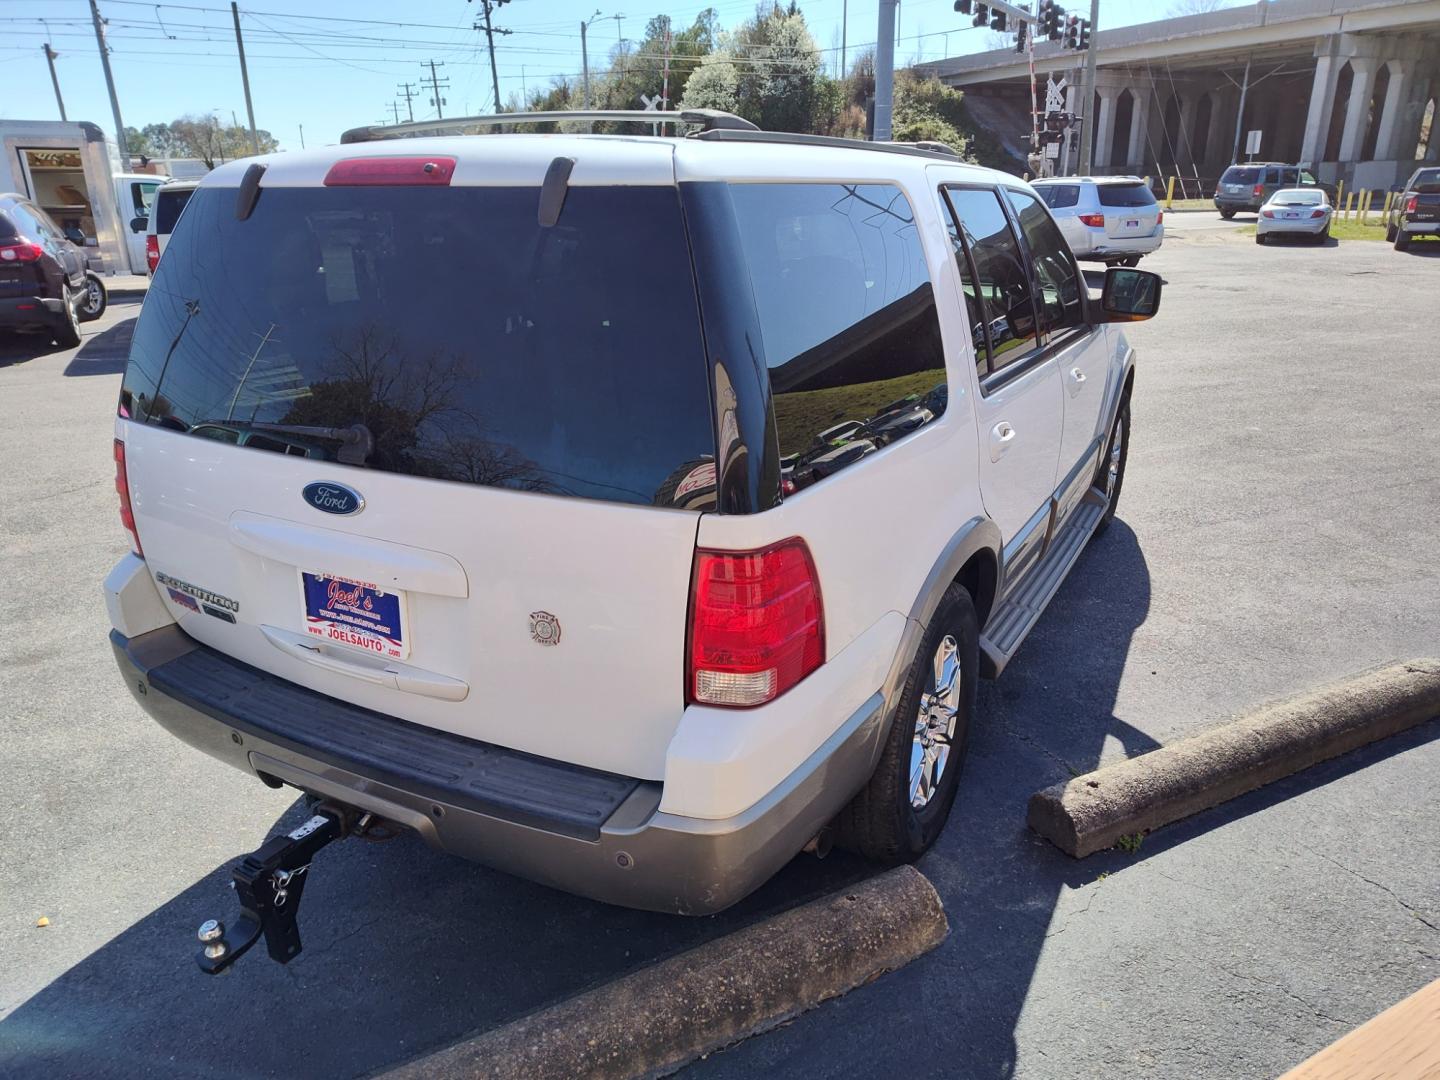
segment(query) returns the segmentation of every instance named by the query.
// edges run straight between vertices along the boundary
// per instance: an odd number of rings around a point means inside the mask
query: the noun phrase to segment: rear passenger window
[[[1067,208],[1077,206],[1079,201],[1080,185],[1058,184],[1037,185],[1036,190],[1047,205],[1053,209]]]
[[[1080,274],[1060,231],[1038,200],[1028,193],[1008,188],[1006,193],[1019,220],[1031,257],[1035,278],[1036,302],[1041,332],[1048,337],[1084,324]]]
[[[910,203],[897,187],[880,184],[737,184],[730,187],[738,229],[749,267],[771,385],[786,491],[804,487],[924,426],[943,413],[948,397],[934,294]]]
[[[1029,282],[1019,244],[994,188],[947,188],[946,192],[956,219],[956,225],[973,260],[976,278],[974,287],[982,303],[980,316],[988,333],[989,345],[986,356],[980,360],[980,370],[991,374],[1028,355],[1036,343],[1036,323]]]

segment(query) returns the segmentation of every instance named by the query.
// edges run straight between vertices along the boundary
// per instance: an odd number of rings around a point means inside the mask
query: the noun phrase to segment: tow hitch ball
[[[242,860],[233,870],[232,883],[241,904],[240,917],[230,929],[217,919],[206,920],[199,929],[200,948],[196,956],[200,969],[209,975],[224,972],[264,934],[270,958],[284,965],[302,951],[296,919],[311,860],[322,847],[350,833],[354,812],[325,803],[317,808],[315,815],[287,835],[274,837]]]

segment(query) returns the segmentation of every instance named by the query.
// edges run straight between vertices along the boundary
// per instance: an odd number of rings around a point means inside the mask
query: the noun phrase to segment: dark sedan
[[[98,277],[87,270],[85,255],[38,206],[19,194],[0,194],[0,330],[41,333],[65,349],[80,345],[80,322],[98,318],[106,304],[105,288]]]

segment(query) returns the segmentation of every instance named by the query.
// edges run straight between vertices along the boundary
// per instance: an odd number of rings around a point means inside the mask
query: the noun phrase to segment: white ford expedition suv
[[[360,129],[339,146],[237,162],[213,170],[194,193],[139,315],[119,403],[114,442],[122,518],[133,546],[105,581],[115,657],[137,703],[177,738],[260,779],[420,833],[433,846],[564,889],[624,905],[678,913],[712,913],[743,898],[822,833],[882,862],[914,859],[937,838],[954,800],[978,678],[999,675],[1092,535],[1114,514],[1127,456],[1133,353],[1114,323],[1150,316],[1161,294],[1155,274],[1116,267],[1093,295],[1046,207],[1025,183],[934,150],[763,133],[719,113],[685,137],[517,134],[398,138],[400,129]]]

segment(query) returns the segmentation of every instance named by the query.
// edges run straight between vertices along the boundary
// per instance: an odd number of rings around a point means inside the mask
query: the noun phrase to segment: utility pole
[[[844,79],[848,73],[847,46],[848,22],[848,0],[842,0],[842,34],[840,78]]]
[[[407,82],[400,85],[399,89],[406,103],[408,116],[410,122],[414,123],[413,107],[411,103],[413,97],[416,96],[410,84]]]
[[[302,150],[306,147],[305,146],[303,131],[303,123],[299,125],[299,135],[300,143]]]
[[[441,89],[449,86],[448,78],[442,81],[437,78],[435,69],[439,66],[444,66],[443,62],[438,63],[432,60],[422,62],[422,68],[428,65],[430,72],[433,97],[430,102],[437,110],[437,119],[443,119],[443,107],[445,100],[441,95]]]
[[[248,78],[248,74],[237,3],[232,0],[231,7],[240,65],[250,136],[252,154],[259,155],[258,139]]]
[[[399,118],[398,102],[393,101],[385,106],[391,109],[394,123],[398,125],[400,121]]]
[[[57,55],[47,41],[42,47],[48,63],[53,86],[62,121],[67,121],[67,117],[54,63]]]
[[[1080,138],[1079,160],[1077,164],[1077,174],[1082,176],[1091,175],[1095,135],[1096,111],[1094,107],[1098,45],[1098,26],[1099,0],[1091,0],[1089,38],[1079,109],[1082,118]]]
[[[894,48],[895,44],[897,0],[879,0],[879,17],[875,56],[875,91],[874,114],[872,137],[873,141],[890,141],[892,132]]]
[[[498,8],[510,0],[480,0],[483,13],[483,23],[474,23],[471,28],[486,33],[492,77],[492,83],[494,95],[494,112],[498,114],[501,109],[501,101],[498,83],[498,73],[495,55],[494,34],[509,35],[512,31],[493,27],[491,18],[492,10]]]
[[[590,19],[581,22],[582,63],[583,95],[582,108],[588,110],[590,106],[590,83],[588,61],[587,40],[586,36],[589,23],[601,17],[601,12],[597,9]]]
[[[131,171],[131,164],[122,117],[109,60],[104,29],[104,21],[101,17],[95,0],[89,0],[93,23],[112,109],[112,114],[116,129],[116,141],[123,172]]]

